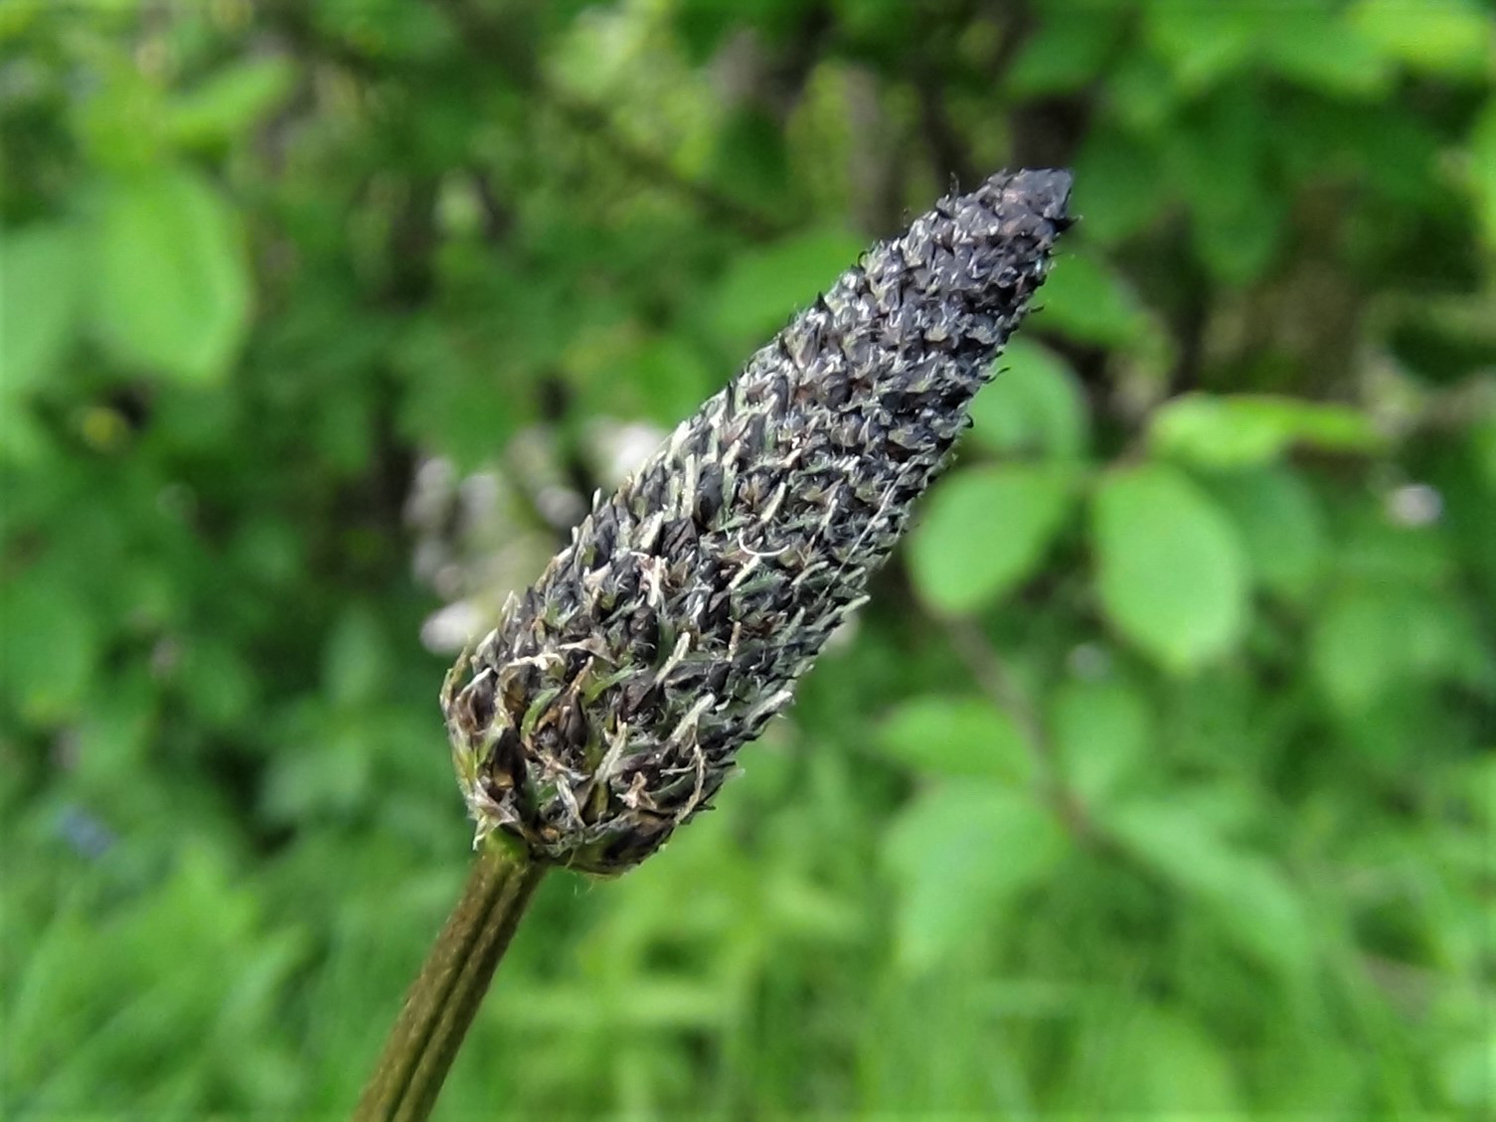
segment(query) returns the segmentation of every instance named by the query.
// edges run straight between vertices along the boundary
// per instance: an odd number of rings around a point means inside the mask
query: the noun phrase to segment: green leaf
[[[207,380],[223,375],[241,345],[248,323],[251,296],[248,264],[236,213],[209,182],[188,168],[160,168],[140,177],[109,182],[103,191],[96,223],[96,276],[95,325],[102,340],[120,361],[186,380]]]
[[[780,42],[796,26],[795,17],[802,10],[795,0],[762,0],[750,6],[723,3],[719,0],[683,0],[673,8],[676,32],[681,38],[688,58],[694,63],[703,63],[710,57],[723,39],[746,25],[760,33],[771,43]]]
[[[1263,20],[1259,34],[1260,52],[1267,67],[1308,87],[1339,97],[1370,97],[1384,93],[1392,77],[1384,52],[1330,8],[1300,2],[1275,11],[1272,19]],[[1407,22],[1419,22],[1421,14]]]
[[[96,791],[111,791],[145,773],[151,765],[149,752],[157,730],[156,689],[144,667],[138,667],[137,673],[119,676],[110,682],[110,689],[96,692],[83,710],[77,725],[78,749],[77,771],[80,778]]]
[[[970,697],[921,696],[898,706],[878,727],[875,743],[881,753],[920,772],[952,777],[986,777],[1013,782],[1027,781],[1032,769],[1031,751],[1010,716],[985,700]]]
[[[1013,590],[1039,564],[1069,510],[1074,489],[1074,473],[1063,467],[1010,464],[959,472],[938,485],[927,504],[923,519],[910,536],[908,559],[917,591],[936,610],[952,614],[968,613],[992,603]]]
[[[1134,857],[1202,906],[1212,915],[1224,934],[1244,952],[1284,974],[1301,975],[1313,958],[1313,937],[1309,919],[1291,884],[1275,864],[1262,856],[1235,845],[1222,836],[1206,812],[1176,795],[1168,801],[1139,802],[1118,808],[1105,818],[1109,831]]]
[[[1160,155],[1152,144],[1115,126],[1090,129],[1074,164],[1075,185],[1073,210],[1083,217],[1086,236],[1107,247],[1142,232],[1163,215],[1176,193],[1175,185],[1163,176]]]
[[[672,425],[693,413],[703,398],[712,392],[715,374],[698,349],[681,335],[664,335],[645,340],[623,359],[623,369],[615,373],[616,380],[627,383],[639,397],[648,415],[660,423]]]
[[[343,814],[371,803],[376,762],[370,751],[371,729],[368,723],[353,719],[345,725],[331,722],[311,730],[315,750],[279,754],[266,778],[262,805],[266,814],[274,821],[299,824],[313,822],[322,817]]]
[[[1173,63],[1180,84],[1196,90],[1216,85],[1222,77],[1254,63],[1335,95],[1369,95],[1384,89],[1389,77],[1380,51],[1355,29],[1347,26],[1332,4],[1303,0],[1268,7],[1237,3],[1202,3],[1189,0],[1152,0],[1147,9],[1146,33],[1153,46]]]
[[[1478,118],[1469,143],[1470,179],[1477,205],[1477,212],[1487,245],[1491,250],[1496,251],[1496,98],[1491,98]]]
[[[1049,18],[1027,37],[1007,79],[1011,92],[1025,97],[1077,91],[1096,78],[1110,55],[1114,54],[1119,43],[1119,13],[1092,5],[1085,20]]]
[[[242,134],[288,95],[295,82],[295,69],[286,59],[278,57],[255,57],[238,62],[214,74],[191,91],[176,98],[167,108],[166,121],[171,135],[180,145],[191,146],[223,143]]]
[[[76,230],[61,222],[0,232],[0,400],[5,400],[7,409],[21,408],[18,399],[48,380],[73,337],[79,308],[81,256]]]
[[[1103,479],[1093,507],[1093,528],[1099,565],[1099,595],[1108,618],[1126,636],[1172,671],[1189,671],[1224,654],[1234,647],[1246,627],[1249,606],[1246,562],[1233,526],[1217,506],[1186,477],[1168,465],[1148,465],[1112,471]]]
[[[60,722],[72,716],[83,704],[102,645],[98,623],[89,605],[71,584],[58,578],[8,579],[0,603],[0,655],[5,671],[3,688],[26,718],[37,723]]]
[[[177,672],[195,715],[203,727],[221,729],[233,728],[254,710],[260,683],[241,652],[221,638],[203,635],[185,645]]]
[[[1179,88],[1169,67],[1153,52],[1134,51],[1124,53],[1108,79],[1107,98],[1119,121],[1138,133],[1156,135],[1170,127],[1178,102],[1189,93]],[[1089,131],[1088,136],[1093,137],[1106,129],[1096,128]],[[1082,185],[1077,179],[1076,190],[1080,192]]]
[[[1337,578],[1352,578],[1370,585],[1441,587],[1448,589],[1457,581],[1458,563],[1454,539],[1439,526],[1413,527],[1402,524],[1389,508],[1396,496],[1383,494],[1377,502],[1349,502],[1343,495],[1337,505],[1336,538],[1334,558]]]
[[[1277,396],[1219,396],[1187,394],[1169,401],[1154,414],[1147,434],[1154,452],[1192,464],[1210,467],[1234,467],[1265,464],[1277,459],[1296,445],[1330,452],[1360,453],[1378,450],[1384,442],[1368,416],[1352,407]]]
[[[333,628],[327,640],[323,658],[323,678],[326,691],[331,701],[338,706],[353,707],[376,701],[387,685],[389,654],[384,636],[374,613],[359,604],[345,610]]]
[[[1065,780],[1087,805],[1109,800],[1130,775],[1145,771],[1154,734],[1153,721],[1145,699],[1139,691],[1119,681],[1071,681],[1058,686],[1049,701],[1049,724],[1052,740],[1063,762]]]
[[[1173,65],[1178,82],[1187,89],[1203,89],[1250,59],[1264,15],[1256,6],[1237,3],[1199,3],[1177,0],[1149,0],[1145,7],[1144,31],[1149,44]]]
[[[1191,109],[1166,133],[1168,158],[1164,170],[1177,185],[1191,208],[1190,233],[1202,261],[1222,283],[1240,288],[1256,280],[1270,265],[1280,246],[1285,214],[1280,192],[1274,189],[1268,176],[1270,134],[1259,105],[1249,89],[1238,84],[1225,87]]]
[[[1486,1017],[1486,1022],[1466,1037],[1448,1045],[1438,1064],[1440,1080],[1446,1094],[1453,1103],[1469,1111],[1471,1117],[1477,1117],[1491,1106],[1492,1073],[1496,1071],[1496,1029]]]
[[[1088,414],[1082,388],[1068,364],[1052,350],[1026,339],[1016,338],[1009,343],[998,362],[1002,369],[995,381],[976,396],[971,409],[974,426],[970,440],[995,451],[1007,454],[1035,454],[1075,460],[1086,452],[1088,441]]]
[[[34,465],[46,456],[50,443],[47,434],[31,413],[22,404],[8,404],[0,410],[0,458],[15,465]]]
[[[1035,329],[1056,332],[1076,340],[1111,346],[1125,346],[1138,340],[1148,327],[1147,319],[1135,294],[1109,267],[1088,256],[1061,254],[1038,297],[1039,308],[1030,321]]]
[[[739,103],[725,114],[714,135],[713,150],[703,170],[709,182],[721,184],[724,192],[745,204],[751,212],[767,216],[782,212],[787,203],[791,180],[791,172],[783,129],[774,115],[753,103]],[[817,291],[855,258],[848,257],[820,282]],[[813,294],[805,294],[804,299],[809,300]]]
[[[167,159],[165,129],[165,90],[159,71],[153,74],[150,64],[141,65],[120,52],[112,56],[101,53],[95,57],[99,65],[90,68],[91,96],[77,97],[69,123],[90,168],[115,173],[139,173]]]
[[[533,414],[532,370],[522,356],[504,355],[500,368],[508,394],[471,392],[485,377],[486,364],[494,363],[494,338],[485,331],[456,331],[442,318],[429,314],[412,316],[390,348],[390,362],[412,389],[401,397],[401,429],[414,439],[449,456],[465,467],[482,464]]]
[[[1310,664],[1330,700],[1342,712],[1354,716],[1370,707],[1385,693],[1405,681],[1454,680],[1475,688],[1490,687],[1494,670],[1491,653],[1485,650],[1469,616],[1454,599],[1409,586],[1377,584],[1347,588],[1334,597],[1318,620],[1311,638]]]
[[[1474,426],[1470,434],[1472,457],[1475,461],[1478,478],[1483,483],[1486,490],[1496,493],[1496,416],[1492,416]]]
[[[1286,467],[1274,466],[1241,470],[1209,477],[1205,486],[1229,514],[1239,533],[1257,583],[1265,589],[1295,601],[1304,599],[1316,588],[1328,557],[1330,544],[1323,514],[1315,496],[1301,474]]]
[[[1384,0],[1356,0],[1345,17],[1364,39],[1410,68],[1438,75],[1480,76],[1490,64],[1492,48],[1491,14],[1470,0]]]
[[[862,241],[839,229],[821,229],[799,234],[762,249],[740,255],[720,283],[715,296],[713,322],[726,340],[757,340],[779,330],[795,312],[808,306],[856,259],[863,248]]]
[[[1242,1105],[1229,1055],[1201,1026],[1196,1019],[1167,1008],[1135,1003],[1120,1019],[1098,1026],[1100,1037],[1092,1048],[1076,1049],[1083,1057],[1071,1082],[1081,1096],[1076,1104],[1086,1117],[1156,1119],[1172,1122],[1248,1122],[1247,1116],[1235,1113]]]
[[[898,955],[905,968],[921,971],[983,936],[1017,895],[1045,881],[1065,854],[1067,839],[1054,818],[1022,792],[961,784],[928,790],[901,814],[891,828],[885,842],[884,859],[902,889],[896,924]]]

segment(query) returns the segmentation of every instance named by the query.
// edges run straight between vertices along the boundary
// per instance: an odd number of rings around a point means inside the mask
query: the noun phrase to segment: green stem
[[[428,1118],[442,1084],[523,913],[546,868],[502,845],[486,844],[475,860],[462,894],[411,988],[353,1116],[353,1122],[423,1122]]]

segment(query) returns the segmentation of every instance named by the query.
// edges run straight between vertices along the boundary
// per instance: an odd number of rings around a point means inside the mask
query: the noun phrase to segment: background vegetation
[[[1475,1],[633,0],[614,4],[509,0],[10,0],[0,8],[3,685],[1,689],[0,1098],[10,1119],[331,1118],[350,1108],[402,991],[463,879],[468,841],[434,698],[453,645],[550,554],[594,487],[607,485],[876,235],[998,166],[1074,164],[1083,222],[954,467],[859,620],[705,817],[645,868],[613,884],[550,878],[452,1075],[441,1118],[1191,1117],[1488,1118],[1494,1090],[1492,837],[1496,811],[1496,18]]]

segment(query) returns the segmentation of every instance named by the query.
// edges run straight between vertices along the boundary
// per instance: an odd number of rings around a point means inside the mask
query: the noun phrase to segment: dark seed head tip
[[[1072,174],[1066,169],[1024,169],[1012,175],[1007,184],[1007,189],[1010,194],[1025,200],[1029,207],[1043,217],[1060,223],[1069,219],[1068,206],[1072,183]]]

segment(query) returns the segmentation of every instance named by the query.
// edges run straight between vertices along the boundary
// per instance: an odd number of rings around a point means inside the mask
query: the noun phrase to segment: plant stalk
[[[501,959],[546,867],[509,847],[489,841],[477,855],[462,894],[414,982],[353,1116],[353,1122],[426,1122],[444,1080]]]

